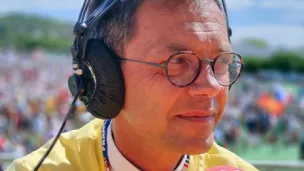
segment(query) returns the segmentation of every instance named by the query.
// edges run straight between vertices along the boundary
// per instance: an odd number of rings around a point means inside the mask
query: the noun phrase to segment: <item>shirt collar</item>
[[[107,133],[108,150],[109,156],[110,170],[113,171],[119,171],[123,170],[132,171],[140,171],[123,156],[118,149],[115,144],[113,138],[111,131],[112,122],[111,122],[108,128]],[[187,158],[185,154],[184,156],[178,167],[174,170],[177,171],[182,171],[184,164]]]

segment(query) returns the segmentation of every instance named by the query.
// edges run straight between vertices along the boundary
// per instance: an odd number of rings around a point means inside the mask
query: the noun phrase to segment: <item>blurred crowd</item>
[[[257,147],[261,144],[268,144],[270,145],[280,143],[287,146],[292,145],[299,145],[300,143],[304,143],[304,132],[302,131],[304,127],[304,75],[292,73],[278,74],[271,71],[261,71],[260,73],[252,74],[247,74],[243,73],[238,82],[231,89],[228,102],[223,119],[216,131],[216,140],[223,146],[237,152],[235,146],[241,143],[245,144],[244,148],[251,147]],[[277,74],[279,76],[273,76]]]
[[[36,149],[47,141],[57,133],[68,110],[71,100],[71,96],[67,86],[67,80],[71,73],[71,57],[47,54],[38,50],[31,53],[17,54],[12,51],[0,52],[0,142],[0,154],[10,154],[17,157],[25,155]],[[67,125],[65,131],[77,128],[89,121],[91,118],[85,111],[84,107],[78,103],[76,114]]]
[[[48,54],[38,50],[31,53],[15,53],[11,50],[0,51],[0,153],[13,154],[18,157],[28,154],[43,144],[56,134],[60,127],[71,101],[71,96],[68,90],[67,84],[67,80],[71,73],[71,58],[67,56]],[[281,141],[287,144],[298,143],[302,139],[304,142],[304,136],[301,132],[304,115],[304,87],[301,75],[292,76],[288,75],[278,78],[274,78],[262,72],[253,75],[243,74],[238,82],[234,85],[230,91],[229,101],[222,122],[216,130],[215,135],[219,144],[233,150],[233,146],[236,142],[243,141],[247,144],[252,145],[260,143],[262,141],[272,144]],[[78,104],[76,114],[68,124],[65,130],[66,131],[80,127],[93,118],[87,113],[82,105]],[[292,78],[295,80],[287,81]]]

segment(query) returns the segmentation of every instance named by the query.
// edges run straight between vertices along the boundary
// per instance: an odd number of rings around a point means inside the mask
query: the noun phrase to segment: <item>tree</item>
[[[15,13],[12,13],[7,15],[0,18],[0,37],[1,35],[0,44],[2,46],[7,46],[14,45],[17,49],[24,50],[30,50],[34,48],[43,48],[47,50],[54,51],[69,52],[72,43],[73,37],[72,29],[73,31],[73,24],[59,21],[45,17],[32,15],[28,15]]]
[[[253,38],[246,38],[241,41],[243,43],[241,44],[246,44],[254,47],[258,49],[265,49],[269,47],[267,43],[265,43],[267,42],[261,39]]]
[[[244,58],[245,65],[244,66],[244,71],[247,72],[256,72],[260,70],[268,69],[272,70],[276,70],[284,72],[300,72],[304,73],[304,58],[299,55],[299,54],[292,51],[275,51],[270,57],[266,57],[262,58],[261,57],[249,56]]]

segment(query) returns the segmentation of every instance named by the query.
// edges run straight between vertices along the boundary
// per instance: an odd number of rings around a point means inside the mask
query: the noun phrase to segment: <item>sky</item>
[[[283,46],[289,48],[293,48],[304,47],[304,0],[226,0],[229,16],[230,23],[233,30],[232,42],[239,42],[245,38],[256,38],[264,40],[272,47],[279,47]],[[0,14],[5,14],[14,11],[39,14],[52,17],[57,19],[69,21],[76,21],[83,0],[8,0],[0,0]]]

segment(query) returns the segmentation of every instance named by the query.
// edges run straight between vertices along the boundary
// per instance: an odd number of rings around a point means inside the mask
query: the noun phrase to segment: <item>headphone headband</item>
[[[80,52],[81,49],[85,51],[85,49],[88,39],[92,37],[88,35],[92,30],[94,25],[97,24],[100,19],[116,4],[120,2],[120,0],[106,0],[99,5],[90,15],[86,17],[87,13],[87,11],[90,5],[92,0],[85,0],[83,4],[77,21],[74,27],[74,31],[75,37],[74,43],[72,47],[73,64],[79,65],[81,61],[83,58],[85,52]],[[229,41],[232,34],[232,29],[230,28],[227,11],[225,0],[221,0],[224,15],[226,19],[227,30]]]
[[[228,13],[225,0],[222,0],[223,10],[226,20],[227,31],[229,40],[231,43],[230,38],[232,35],[232,30],[229,23]]]
[[[85,48],[87,44],[89,39],[91,38],[90,34],[92,33],[93,26],[116,4],[121,0],[106,0],[95,9],[90,15],[86,17],[87,11],[90,5],[91,1],[92,0],[85,0],[83,4],[77,21],[74,27],[74,31],[75,37],[74,42],[72,46],[71,51],[73,59],[73,73],[74,73],[78,75],[82,75],[83,71],[82,70],[82,61],[84,58],[84,56],[86,48]]]

